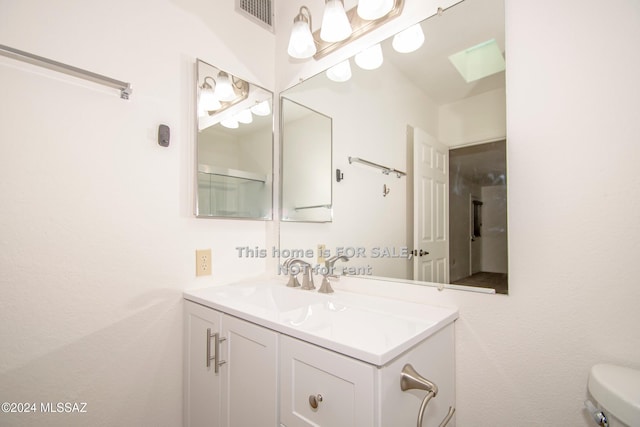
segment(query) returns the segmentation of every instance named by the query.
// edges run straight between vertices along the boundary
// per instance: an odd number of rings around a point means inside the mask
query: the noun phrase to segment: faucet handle
[[[313,290],[316,288],[314,282],[313,283],[313,278],[311,270],[309,269],[307,273],[309,274],[303,274],[303,279],[301,289],[306,290]]]
[[[326,274],[324,277],[323,275],[323,280],[320,289],[317,291],[320,293],[333,293],[334,291],[330,284],[328,280],[328,276]]]
[[[289,287],[299,287],[301,286],[298,280],[296,275],[291,274],[288,282],[286,286]]]

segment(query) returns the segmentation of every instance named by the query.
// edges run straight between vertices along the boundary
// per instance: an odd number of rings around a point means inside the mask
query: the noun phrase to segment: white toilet
[[[599,425],[613,427],[640,427],[640,370],[608,364],[597,364],[591,368],[588,383],[588,390],[595,401],[595,405],[606,417],[608,424],[603,423]]]

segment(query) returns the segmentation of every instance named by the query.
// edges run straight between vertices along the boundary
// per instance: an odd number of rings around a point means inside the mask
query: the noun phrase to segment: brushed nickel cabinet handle
[[[210,366],[211,361],[215,359],[215,356],[211,357],[211,338],[212,338],[217,334],[212,334],[211,332],[211,328],[207,328],[206,345],[206,367],[209,368]]]
[[[219,333],[215,333],[214,337],[215,356],[214,357],[215,361],[214,368],[214,372],[217,373],[219,372],[219,367],[227,362],[223,360],[220,360],[220,343],[226,340],[226,338],[222,337],[220,337]]]
[[[309,402],[310,406],[314,409],[317,409],[319,405],[320,404],[318,403],[323,401],[323,398],[321,394],[316,394],[318,395],[310,395],[309,398]]]
[[[208,369],[211,365],[211,361],[214,361],[214,372],[217,373],[219,372],[219,366],[221,366],[227,362],[220,360],[220,349],[219,344],[227,339],[219,336],[219,333],[211,333],[211,328],[207,328],[206,347],[206,366]],[[211,355],[211,341],[212,337],[214,342],[214,353],[215,354]]]

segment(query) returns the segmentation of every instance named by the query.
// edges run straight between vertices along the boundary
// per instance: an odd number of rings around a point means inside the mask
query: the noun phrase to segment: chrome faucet
[[[289,274],[289,281],[286,286],[291,287],[299,287],[304,290],[311,290],[315,289],[315,286],[313,280],[311,265],[303,260],[291,258],[284,261],[283,266]],[[299,282],[297,278],[297,274],[301,271],[295,268],[291,268],[296,265],[299,266],[304,275],[303,276],[303,281],[302,286]]]
[[[340,256],[334,256],[330,258],[325,261],[325,273],[323,274],[323,278],[321,286],[318,292],[323,293],[333,293],[334,291],[331,286],[329,282],[329,278],[339,279],[339,276],[333,274],[334,264],[340,260],[345,261],[349,261],[348,257],[342,255]]]

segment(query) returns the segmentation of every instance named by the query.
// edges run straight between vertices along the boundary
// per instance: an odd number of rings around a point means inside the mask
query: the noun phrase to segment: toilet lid
[[[612,415],[624,423],[633,426],[640,425],[640,371],[629,368],[607,364],[599,364],[592,367],[589,375],[588,386],[589,391],[595,400],[606,410]]]

